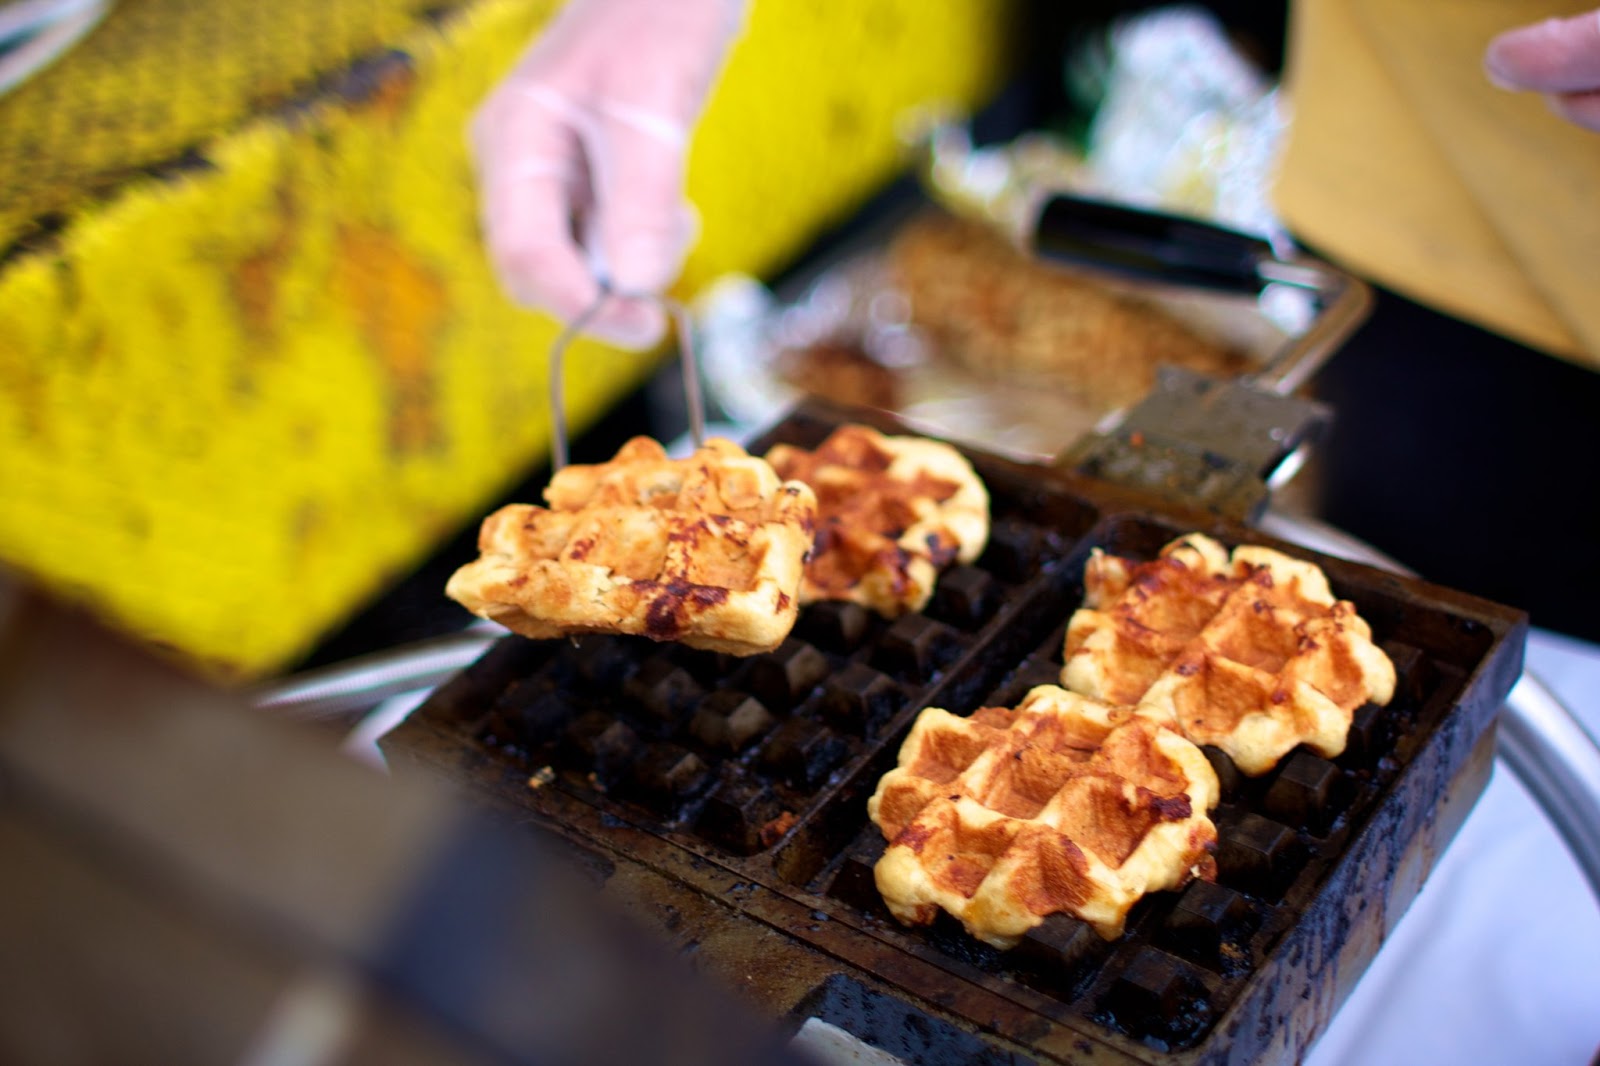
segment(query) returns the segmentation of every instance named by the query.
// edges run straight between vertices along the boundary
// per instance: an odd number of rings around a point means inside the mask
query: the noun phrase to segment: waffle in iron
[[[793,627],[804,556],[811,544],[817,504],[810,488],[800,482],[782,482],[768,463],[725,440],[712,439],[686,460],[670,460],[658,442],[640,436],[626,443],[610,462],[565,467],[544,490],[548,507],[512,503],[484,520],[479,537],[480,558],[455,572],[445,591],[472,612],[534,639],[598,632],[634,634],[742,656],[776,648]]]
[[[766,456],[780,476],[805,482],[815,490],[819,509],[816,541],[801,584],[801,603],[834,600],[856,602],[890,618],[923,609],[932,595],[939,571],[954,562],[972,563],[982,551],[989,535],[989,496],[969,462],[948,444],[917,437],[884,435],[863,425],[845,425],[834,431],[814,452],[779,443]]]
[[[1095,550],[1085,570],[1085,606],[1073,615],[1066,631],[1062,683],[1066,688],[1119,705],[1139,705],[1139,712],[1172,724],[1197,744],[1213,746],[1228,754],[1245,775],[1262,775],[1299,743],[1328,758],[1343,752],[1354,709],[1366,703],[1387,704],[1395,688],[1395,669],[1386,655],[1372,643],[1370,628],[1349,602],[1335,599],[1320,568],[1266,548],[1243,546],[1231,553],[1203,534],[1190,534],[1168,544],[1154,561],[1141,564]]]
[[[867,809],[889,843],[875,870],[876,885],[894,916],[910,924],[927,924],[943,909],[958,918],[974,937],[1005,949],[1052,913],[1064,912],[1084,920],[1108,940],[1121,934],[1128,910],[1147,892],[1180,887],[1196,877],[1214,879],[1216,831],[1207,814],[1220,797],[1217,776],[1203,753],[1178,733],[1153,719],[1047,685],[1034,688],[1015,709],[982,708],[966,719],[934,707],[921,712],[900,751],[898,766],[883,777]]]

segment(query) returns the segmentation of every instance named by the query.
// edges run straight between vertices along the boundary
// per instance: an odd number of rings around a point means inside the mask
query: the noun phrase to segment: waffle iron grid
[[[803,611],[794,635],[773,653],[741,660],[635,638],[588,637],[577,643],[506,640],[428,702],[384,746],[391,751],[420,748],[489,789],[500,803],[602,833],[626,829],[607,845],[657,864],[666,849],[721,868],[836,921],[830,935],[865,936],[1140,1057],[1206,1058],[1239,1027],[1220,1024],[1244,1001],[1266,997],[1263,985],[1300,969],[1278,958],[1302,914],[1334,880],[1380,892],[1382,874],[1340,869],[1353,835],[1401,802],[1397,783],[1420,751],[1464,765],[1519,666],[1521,619],[1510,612],[1463,618],[1389,576],[1324,560],[1336,594],[1353,600],[1398,668],[1397,695],[1389,706],[1357,709],[1347,752],[1330,761],[1298,748],[1262,778],[1243,778],[1222,753],[1207,749],[1222,782],[1217,881],[1148,896],[1132,912],[1124,936],[1108,944],[1076,919],[1053,915],[1008,953],[974,941],[951,918],[910,930],[890,919],[871,880],[882,837],[866,817],[865,802],[920,709],[935,705],[963,714],[985,705],[1013,706],[1031,686],[1058,680],[1065,620],[1082,599],[1081,572],[1091,546],[1145,560],[1182,532],[1203,527],[1227,544],[1267,539],[1201,519],[1129,510],[1125,500],[969,452],[992,493],[994,522],[990,546],[976,564],[946,573],[928,610],[890,623],[851,606],[823,605]],[[751,448],[756,455],[776,439],[812,447],[837,423],[831,412],[801,411]],[[1447,752],[1435,741],[1452,725]]]

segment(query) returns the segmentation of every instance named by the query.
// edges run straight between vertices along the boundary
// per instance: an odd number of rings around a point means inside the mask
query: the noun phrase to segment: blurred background
[[[0,244],[1,557],[17,571],[227,678],[261,678],[462,622],[435,593],[442,575],[468,556],[475,520],[499,500],[534,496],[549,438],[544,371],[554,324],[507,302],[483,261],[463,122],[554,6],[530,2],[237,5],[139,1],[68,7],[47,60],[0,99]],[[1300,245],[1375,285],[1373,310],[1316,373],[1309,390],[1336,410],[1331,438],[1295,491],[1301,505],[1443,583],[1530,610],[1537,624],[1591,640],[1599,634],[1587,603],[1600,566],[1586,549],[1597,505],[1579,468],[1593,447],[1595,380],[1580,307],[1541,279],[1561,250],[1529,248],[1505,200],[1549,217],[1566,208],[1531,185],[1474,197],[1476,141],[1404,83],[1423,55],[1391,70],[1388,36],[1419,16],[1407,10],[1374,22],[1363,4],[1308,4],[1291,39],[1286,5],[1219,4],[1168,11],[1130,3],[947,5],[928,15],[885,1],[850,14],[758,4],[694,138],[688,187],[703,229],[675,293],[703,299],[731,274],[772,287],[778,317],[850,246],[886,246],[898,223],[940,192],[1015,230],[1014,192],[1062,187],[1212,218]],[[662,362],[588,345],[569,360],[572,427],[649,425],[670,440],[680,406],[645,387]],[[790,365],[790,391],[750,398],[720,379],[708,383],[735,420],[766,417],[808,385]],[[942,121],[987,153],[945,151],[937,181],[925,181],[929,134]],[[842,325],[813,319],[766,330],[756,343],[793,348]],[[1113,405],[1127,395],[1060,372],[1052,393]],[[1543,121],[1539,103],[1480,86],[1474,107],[1528,105],[1515,120]],[[1581,173],[1594,155],[1571,149],[1526,173]],[[1405,120],[1443,144],[1433,156],[1388,128]],[[1563,558],[1560,582],[1523,563],[1534,550]],[[722,379],[768,369],[754,351]],[[1481,5],[1474,20],[1510,17],[1508,6]]]
[[[1331,414],[1316,443],[1256,504],[1344,530],[1437,583],[1527,611],[1537,632],[1530,653],[1593,730],[1599,717],[1599,498],[1588,466],[1600,443],[1598,141],[1483,80],[1477,56],[1491,33],[1549,12],[1487,0],[1442,13],[1420,0],[1183,4],[951,0],[794,4],[757,0],[693,139],[688,183],[701,234],[672,293],[692,306],[704,387],[719,430],[748,439],[808,394],[887,410],[944,436],[1047,466],[1148,393],[1164,363],[1224,376],[1263,372],[1306,337],[1317,339],[1288,391]],[[535,500],[549,473],[548,356],[559,325],[506,299],[486,263],[464,130],[471,112],[560,5],[542,0],[15,0],[0,10],[0,562],[25,609],[10,611],[12,666],[24,661],[21,620],[66,604],[236,702],[282,678],[463,629],[471,619],[441,593],[448,574],[475,556],[478,520],[501,502]],[[1535,1061],[1575,1061],[1598,1043],[1577,961],[1600,937],[1582,882],[1533,803],[1502,774],[1453,854],[1481,856],[1423,900],[1408,951],[1440,972],[1486,972],[1488,939],[1535,975],[1489,988],[1502,1011],[1464,1003],[1419,1028],[1457,1043],[1412,1043],[1417,1030],[1392,1019],[1431,986],[1384,953],[1374,974],[1319,1053],[1332,1062],[1519,1047]],[[1056,271],[1027,250],[1049,243],[1036,210],[1051,192],[1215,222],[1323,275],[1243,296],[1110,270]],[[630,354],[584,339],[566,357],[574,459],[603,459],[635,432],[680,441],[687,427],[674,350]],[[1489,933],[1528,882],[1557,885],[1550,921],[1518,911],[1524,938]],[[1504,885],[1461,894],[1502,848],[1523,848]],[[324,721],[314,743],[344,740],[357,714]]]

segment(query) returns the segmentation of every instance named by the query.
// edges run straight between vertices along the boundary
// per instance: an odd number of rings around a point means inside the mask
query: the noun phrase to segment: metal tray
[[[766,426],[793,403],[815,395],[783,379],[782,364],[790,354],[816,347],[872,353],[878,365],[868,373],[893,382],[893,399],[832,398],[876,406],[917,429],[1025,462],[1048,463],[1090,434],[1116,425],[1125,411],[1075,394],[1070,381],[1037,375],[995,374],[961,364],[920,330],[886,263],[886,247],[900,229],[933,208],[915,197],[897,206],[770,292],[752,280],[725,279],[696,302],[706,386],[717,407],[736,424]],[[1052,263],[1118,299],[1133,301],[1245,356],[1245,369],[1233,381],[1278,397],[1300,391],[1370,313],[1372,294],[1366,283],[1284,241],[1275,243],[1195,219],[1059,193],[1040,198],[1012,242],[1025,257]],[[978,219],[1002,232],[1016,223]]]

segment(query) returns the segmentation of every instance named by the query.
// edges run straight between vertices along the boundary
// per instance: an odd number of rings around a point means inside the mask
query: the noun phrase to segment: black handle
[[[1165,213],[1058,194],[1046,202],[1038,218],[1034,240],[1035,252],[1043,259],[1177,284],[1258,294],[1263,285],[1258,264],[1275,259],[1271,246],[1265,240],[1206,222]]]

